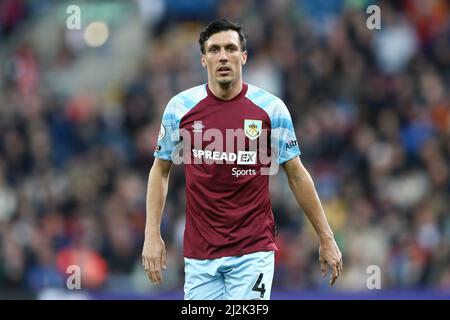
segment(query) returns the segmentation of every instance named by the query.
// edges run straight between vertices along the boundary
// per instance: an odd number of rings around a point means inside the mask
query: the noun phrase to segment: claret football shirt
[[[156,150],[154,156],[162,159],[184,164],[186,183],[186,223],[184,237],[184,256],[188,258],[203,259],[212,259],[228,256],[238,256],[254,252],[277,250],[274,240],[275,234],[275,226],[269,194],[269,174],[275,173],[279,165],[299,155],[300,151],[289,111],[281,99],[255,86],[244,83],[241,92],[231,100],[224,101],[213,95],[206,84],[183,91],[170,100],[164,112]]]

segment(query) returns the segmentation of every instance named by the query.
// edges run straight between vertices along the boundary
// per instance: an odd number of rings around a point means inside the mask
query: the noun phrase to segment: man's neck
[[[223,85],[216,83],[208,82],[208,86],[213,95],[223,100],[230,100],[237,96],[242,90],[243,88],[243,84],[242,80],[239,80],[239,81],[225,85]]]

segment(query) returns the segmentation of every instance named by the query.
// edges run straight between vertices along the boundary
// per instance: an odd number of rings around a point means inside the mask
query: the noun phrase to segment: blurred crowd
[[[75,264],[81,267],[83,289],[145,293],[182,289],[184,278],[182,250],[185,197],[183,167],[172,168],[168,197],[162,223],[162,236],[166,243],[168,266],[161,287],[152,286],[143,271],[141,257],[145,223],[145,198],[147,181],[163,110],[170,98],[177,93],[206,81],[206,74],[199,61],[198,35],[205,24],[219,16],[243,23],[247,31],[249,59],[244,69],[244,80],[283,98],[291,113],[302,153],[301,159],[313,177],[327,215],[343,254],[344,272],[336,286],[337,290],[366,290],[367,268],[373,265],[380,267],[382,289],[450,289],[450,2],[442,0],[399,0],[395,1],[331,0],[302,1],[298,0],[156,1],[162,9],[153,14],[141,14],[148,44],[137,69],[127,78],[107,91],[94,94],[63,94],[46,82],[47,63],[41,61],[31,44],[14,42],[15,37],[26,29],[33,13],[44,10],[33,1],[0,0],[0,42],[12,44],[14,49],[1,64],[0,143],[0,293],[12,292],[31,293],[50,287],[65,287],[68,266]],[[318,240],[290,192],[284,173],[271,177],[271,196],[274,214],[279,229],[274,290],[303,289],[325,290],[328,281],[322,279],[318,257]],[[63,72],[81,57],[62,43],[56,63]],[[366,7],[375,3],[381,8],[381,29],[368,30]],[[129,2],[139,12],[152,12],[142,1]]]

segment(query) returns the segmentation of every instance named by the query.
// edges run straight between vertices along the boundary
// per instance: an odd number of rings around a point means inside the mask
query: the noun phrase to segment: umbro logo
[[[202,122],[200,121],[196,121],[195,120],[194,125],[190,126],[193,128],[193,132],[199,132],[201,133],[203,128],[206,126],[202,125]]]

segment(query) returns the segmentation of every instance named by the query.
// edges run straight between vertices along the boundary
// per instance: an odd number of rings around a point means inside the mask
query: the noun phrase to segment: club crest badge
[[[249,139],[254,140],[258,138],[261,134],[262,126],[262,120],[257,120],[245,119],[244,122],[244,130],[245,134]]]

